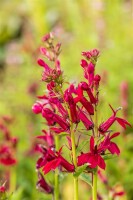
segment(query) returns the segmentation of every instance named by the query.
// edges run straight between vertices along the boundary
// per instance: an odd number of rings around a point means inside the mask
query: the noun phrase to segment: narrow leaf
[[[79,178],[88,184],[92,187],[92,183],[91,176],[90,175],[86,173],[82,173],[79,177]]]
[[[77,168],[75,174],[74,172],[74,177],[78,177],[86,168],[88,165],[89,164],[86,164],[82,165],[82,166]]]

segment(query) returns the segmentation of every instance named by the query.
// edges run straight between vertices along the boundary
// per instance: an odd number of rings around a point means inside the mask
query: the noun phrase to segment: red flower
[[[116,120],[123,128],[126,128],[126,125],[132,126],[124,119],[116,117],[116,113],[120,110],[120,108],[115,111],[114,110],[111,106],[110,104],[110,108],[112,109],[113,113],[113,114],[109,119],[102,123],[99,127],[99,131],[102,133],[104,133],[108,131],[108,130],[112,125]]]
[[[80,90],[86,91],[90,99],[90,101],[92,104],[96,104],[97,100],[94,96],[89,86],[86,82],[80,82],[79,87],[80,88],[82,89]]]
[[[1,186],[0,187],[0,193],[5,193],[6,191],[6,189],[4,185],[3,185]]]
[[[61,150],[62,148],[59,150],[60,151],[55,153],[51,150],[48,151],[49,153],[52,157],[52,159],[46,163],[42,170],[44,171],[44,174],[47,174],[49,171],[54,170],[59,166],[61,166],[67,170],[69,172],[74,172],[74,165],[70,164],[66,159],[61,156]]]
[[[50,125],[54,125],[56,123],[65,131],[67,131],[69,129],[69,125],[62,117],[57,114],[56,114],[53,112],[48,108],[44,108],[42,111],[42,115],[47,121],[49,126]]]
[[[78,158],[78,164],[79,166],[84,164],[87,163],[88,163],[90,168],[96,168],[94,167],[98,166],[103,169],[105,169],[105,165],[106,167],[104,160],[101,155],[105,153],[106,150],[108,150],[112,153],[110,154],[115,154],[115,152],[118,156],[120,153],[120,151],[117,145],[113,142],[111,140],[116,137],[121,133],[117,132],[115,133],[111,136],[110,137],[110,133],[106,136],[105,137],[103,141],[98,145],[95,145],[94,142],[94,137],[91,136],[90,141],[90,152],[88,153],[82,153]]]
[[[99,152],[97,148],[97,145],[94,145],[94,137],[91,137],[90,140],[90,152],[88,153],[84,153],[79,156],[78,157],[78,164],[79,166],[84,164],[87,163],[88,163],[88,164],[90,168],[94,168],[98,166],[103,169],[105,169],[105,165],[106,167],[104,160],[101,156],[100,153],[101,155],[101,151]]]
[[[38,171],[38,181],[36,185],[37,189],[42,192],[49,194],[53,193],[53,189],[52,186],[49,185],[44,178],[42,174]]]
[[[96,62],[99,55],[99,51],[96,49],[92,49],[94,50],[83,52],[82,51],[82,55],[88,60],[95,61]]]
[[[93,129],[94,125],[92,121],[88,119],[88,118],[83,111],[79,108],[79,117],[80,119],[83,123],[87,130],[89,130]]]
[[[11,165],[16,164],[17,161],[16,160],[13,156],[10,148],[6,146],[2,146],[1,148],[0,146],[0,163],[4,165]]]
[[[42,112],[43,105],[39,102],[36,102],[32,107],[32,111],[36,114],[38,114]]]
[[[74,98],[72,96],[70,92],[66,91],[64,97],[65,97],[65,101],[69,104],[70,113],[71,117],[70,121],[71,119],[73,123],[79,123],[80,120],[79,119],[76,107],[76,103],[74,102]]]
[[[51,132],[49,131],[42,130],[42,131],[44,134],[45,135],[37,136],[37,138],[44,140],[49,147],[55,146],[54,145],[54,138]]]
[[[97,89],[98,89],[101,78],[100,75],[98,75],[98,74],[94,76],[94,85],[97,91]]]
[[[42,59],[38,59],[38,63],[42,68],[43,66],[44,70],[42,76],[42,81],[48,82],[49,83],[54,80],[55,81],[57,81],[62,74],[62,71],[60,69],[59,60],[57,63],[57,60],[55,64],[55,68],[53,68],[53,69],[48,66]],[[50,56],[49,52],[47,52],[47,50],[45,48],[41,48],[41,50],[44,54],[45,51],[45,56],[49,58],[47,59],[51,59]]]

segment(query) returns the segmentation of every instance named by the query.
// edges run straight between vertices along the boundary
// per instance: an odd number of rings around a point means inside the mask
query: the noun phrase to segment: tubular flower
[[[46,163],[42,170],[43,170],[44,174],[47,174],[49,171],[54,170],[59,166],[61,166],[69,172],[74,172],[74,165],[73,165],[66,160],[66,159],[61,156],[61,151],[62,147],[59,151],[60,152],[56,152],[56,153],[51,150],[49,150],[49,154],[52,155],[53,159],[52,159],[48,162]]]
[[[79,100],[80,102],[88,112],[91,116],[92,115],[94,114],[94,109],[91,103],[84,97],[83,97]]]
[[[61,99],[60,99],[56,97],[50,97],[49,100],[50,103],[54,104],[59,112],[60,114],[61,112],[62,117],[67,118],[68,117],[68,113],[63,106],[61,102]]]
[[[112,109],[113,113],[113,115],[107,120],[100,125],[99,128],[100,133],[102,133],[102,134],[108,131],[108,130],[112,125],[116,120],[123,128],[126,128],[126,125],[131,126],[130,123],[129,123],[124,119],[116,117],[117,112],[121,109],[120,108],[115,111],[113,109],[110,104],[110,108]]]
[[[86,82],[80,82],[79,87],[80,88],[82,89],[80,90],[86,91],[90,99],[90,101],[92,104],[96,104],[97,100],[94,96],[89,86]]]
[[[42,131],[44,134],[45,135],[37,136],[37,138],[44,140],[49,147],[53,147],[54,145],[54,138],[51,132],[49,131],[42,130]]]
[[[65,98],[64,96],[66,102],[68,103],[70,111],[71,119],[72,122],[75,123],[79,123],[79,119],[76,107],[76,102],[75,104],[74,99],[70,93],[70,92],[67,91],[65,94]]]
[[[99,152],[103,153],[107,150],[108,150],[112,153],[110,154],[115,154],[119,155],[120,153],[119,147],[118,147],[116,143],[112,142],[111,140],[116,137],[121,133],[119,132],[117,132],[115,133],[110,136],[110,132],[107,136],[106,135],[103,141],[99,144],[98,149]]]
[[[74,98],[74,102],[76,103],[80,102],[83,106],[88,112],[91,116],[92,115],[94,114],[94,110],[93,106],[83,95],[83,89],[82,91],[80,87],[78,87],[77,92],[77,94],[78,96]]]
[[[79,156],[78,157],[78,166],[82,165],[86,163],[88,163],[90,168],[94,168],[98,166],[103,169],[105,169],[105,165],[106,167],[104,160],[101,156],[100,153],[101,155],[101,151],[99,152],[97,148],[97,145],[94,145],[94,137],[91,136],[90,141],[90,152],[88,153],[84,153]]]
[[[98,74],[94,76],[94,86],[96,89],[97,90],[98,90],[100,81],[101,79],[100,74],[99,76]]]
[[[38,181],[36,185],[36,187],[38,190],[47,194],[49,194],[53,193],[53,189],[52,186],[49,185],[44,178],[42,174],[38,171]]]
[[[49,125],[54,125],[55,123],[59,124],[59,125],[64,131],[69,129],[69,126],[66,121],[57,114],[56,114],[49,109],[48,108],[44,108],[42,112],[42,116],[46,119]]]
[[[32,111],[36,114],[40,114],[42,112],[43,106],[40,102],[36,102],[32,107]]]
[[[89,130],[93,129],[94,125],[92,121],[87,118],[87,117],[81,109],[79,107],[79,117],[82,122],[83,123],[87,130]]]
[[[94,142],[94,138],[95,137],[91,136],[90,141],[90,152],[88,153],[82,153],[78,158],[78,165],[80,166],[86,163],[88,163],[88,164],[90,168],[94,168],[98,166],[103,169],[105,169],[106,166],[104,160],[101,155],[103,155],[107,149],[108,150],[112,153],[110,154],[115,154],[115,152],[118,156],[120,152],[120,151],[118,147],[115,143],[111,141],[114,137],[117,137],[120,133],[118,133],[120,132],[114,133],[111,137],[109,133],[99,145],[95,145]]]
[[[43,67],[44,70],[42,76],[42,81],[48,82],[49,83],[54,80],[57,81],[59,80],[57,79],[61,79],[62,71],[60,69],[59,61],[57,66],[57,60],[56,63],[56,68],[53,69],[48,66],[42,59],[38,59],[38,64],[42,67]]]

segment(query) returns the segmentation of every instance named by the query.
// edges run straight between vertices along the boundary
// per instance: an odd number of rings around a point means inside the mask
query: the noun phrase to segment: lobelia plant
[[[85,181],[89,182],[90,177],[92,177],[91,181],[92,191],[92,199],[97,200],[98,196],[97,189],[97,180],[98,168],[105,170],[106,165],[105,160],[109,157],[113,156],[114,154],[119,155],[120,151],[118,145],[112,140],[121,134],[118,132],[112,133],[111,126],[116,122],[126,129],[126,125],[130,126],[130,124],[124,119],[117,117],[117,113],[121,108],[114,110],[111,105],[109,105],[113,113],[111,117],[99,124],[98,122],[99,102],[99,97],[100,75],[95,74],[95,68],[99,56],[99,52],[96,48],[90,51],[82,52],[83,59],[81,61],[81,66],[84,72],[84,81],[79,82],[77,86],[72,83],[66,83],[63,72],[61,69],[60,62],[58,57],[60,53],[61,43],[54,44],[54,38],[52,32],[43,37],[44,47],[39,48],[41,53],[51,63],[51,67],[42,59],[38,59],[38,64],[43,68],[42,81],[45,82],[47,90],[42,96],[38,96],[38,101],[33,105],[32,109],[35,114],[41,114],[43,119],[45,119],[45,126],[48,130],[42,130],[43,135],[36,137],[41,140],[41,144],[38,144],[36,149],[41,155],[36,164],[39,179],[37,183],[37,188],[48,194],[52,194],[55,200],[60,200],[59,181],[59,173],[73,173],[74,196],[74,200],[79,200],[78,187],[78,182],[79,178]],[[55,180],[54,183],[54,187],[45,181],[45,175],[51,171],[54,171]],[[63,147],[60,141],[60,137],[65,137],[69,153],[66,150],[63,155]],[[88,150],[84,151],[86,147]]]

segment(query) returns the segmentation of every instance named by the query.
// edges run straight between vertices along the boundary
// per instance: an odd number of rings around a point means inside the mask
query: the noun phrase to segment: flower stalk
[[[54,190],[54,197],[55,199],[53,200],[59,200],[59,170],[58,167],[55,171],[55,177]],[[58,151],[59,149],[59,136],[57,135],[55,135],[55,150]]]
[[[73,161],[75,168],[75,172],[77,168],[77,164],[76,151],[75,138],[74,131],[72,129],[72,126],[71,128],[72,132],[71,130],[71,137],[72,147]],[[79,199],[78,196],[78,177],[74,177],[74,200],[78,200]]]
[[[97,167],[95,172],[93,172],[93,183],[92,192],[92,196],[93,198],[91,199],[96,200],[97,200]]]

